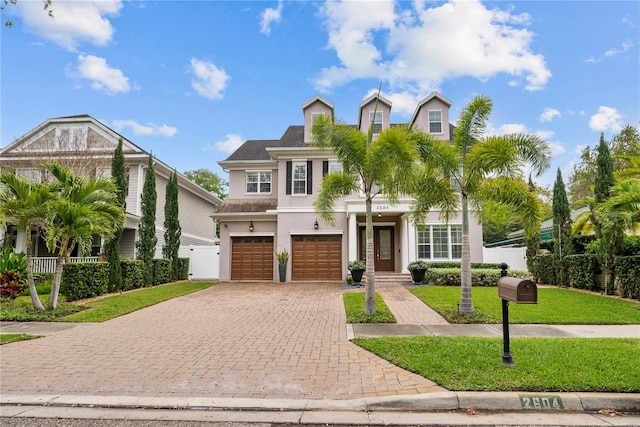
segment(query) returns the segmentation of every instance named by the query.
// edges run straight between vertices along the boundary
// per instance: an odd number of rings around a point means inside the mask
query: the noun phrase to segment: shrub
[[[348,264],[348,269],[349,271],[360,270],[364,270],[365,268],[365,262],[360,260],[353,260],[355,261],[350,261]]]
[[[569,277],[571,286],[580,289],[597,290],[599,287],[595,280],[596,268],[598,264],[597,258],[595,255],[587,254],[579,254],[577,255],[570,255],[566,257],[569,265]]]
[[[460,286],[461,272],[460,268],[430,268],[428,272],[428,281],[434,285],[445,286]],[[483,287],[497,286],[499,280],[501,276],[501,271],[493,269],[471,269],[471,276],[472,286]],[[508,276],[523,278],[529,278],[529,273],[517,270],[508,270]]]
[[[540,254],[535,257],[534,262],[534,276],[538,283],[549,284],[556,284],[554,263],[552,254]]]
[[[71,301],[98,296],[107,292],[109,283],[109,266],[107,262],[90,262],[88,263],[68,263],[64,265],[61,279],[60,292],[65,297],[67,301]]]
[[[122,259],[120,261],[123,286],[123,290],[129,290],[144,287],[144,267],[143,262],[139,260],[127,259]]]
[[[621,256],[635,256],[640,255],[640,236],[625,236],[622,245]]]
[[[574,254],[584,254],[587,250],[588,245],[597,239],[595,235],[580,235],[576,236],[572,236],[571,241],[572,249]]]
[[[22,295],[25,285],[26,281],[21,275],[16,272],[8,270],[10,271],[5,271],[0,274],[0,299],[7,299],[12,300]]]
[[[421,260],[410,262],[407,268],[409,271],[414,270],[425,270],[429,268],[430,264],[424,261]]]
[[[5,247],[4,251],[0,255],[0,274],[10,271],[15,273],[22,277],[27,276],[27,264],[26,255],[23,253],[17,253],[13,251],[11,247]]]
[[[430,269],[431,268],[461,268],[461,262],[427,262]],[[500,263],[471,263],[471,269],[496,269],[500,270]]]
[[[153,281],[151,285],[155,286],[158,285],[170,282],[171,280],[171,260],[167,259],[159,258],[161,259],[153,259],[152,263]]]
[[[187,258],[179,258],[178,261],[178,280],[185,280],[189,279],[189,259]]]
[[[635,256],[615,257],[615,267],[619,284],[618,289],[620,296],[629,298],[640,299],[640,280],[638,279],[640,276],[640,255]]]

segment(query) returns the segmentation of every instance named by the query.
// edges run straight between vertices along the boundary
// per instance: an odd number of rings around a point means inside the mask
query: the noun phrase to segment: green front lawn
[[[34,309],[29,296],[22,296],[12,301],[0,303],[0,320],[11,321],[51,321],[74,322],[102,322],[173,298],[213,286],[216,282],[196,282],[184,281],[147,288],[143,288],[119,294],[108,295],[103,298],[90,302],[84,303],[80,301],[73,303],[60,302],[55,310],[51,311],[40,312]],[[48,295],[41,295],[41,300],[46,307]]]
[[[347,316],[347,323],[396,323],[396,319],[386,305],[380,295],[376,293],[375,297],[376,303],[376,314],[372,315],[368,315],[364,313],[365,303],[365,292],[348,292],[343,294],[343,299]]]
[[[640,303],[581,292],[569,289],[549,288],[538,288],[538,304],[509,304],[509,323],[538,324],[640,324]],[[502,323],[502,308],[497,287],[474,287],[471,292],[477,317],[463,317],[458,315],[458,304],[460,300],[460,287],[453,287],[430,286],[410,288],[410,291],[452,323]]]
[[[403,368],[423,376],[452,391],[505,391],[558,392],[640,392],[640,339],[528,338],[511,339],[511,353],[517,366],[513,368],[502,366],[503,340],[494,338],[454,337],[421,337],[355,338],[354,343]]]
[[[0,345],[8,344],[14,342],[28,340],[42,337],[40,336],[21,334],[0,334]]]

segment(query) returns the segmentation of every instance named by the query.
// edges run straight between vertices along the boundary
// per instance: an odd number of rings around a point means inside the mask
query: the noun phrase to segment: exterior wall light
[[[317,230],[319,229],[319,224],[317,220],[316,220],[314,224],[314,229]]]
[[[253,221],[250,221],[249,230],[251,232],[255,231],[254,230],[254,226]]]

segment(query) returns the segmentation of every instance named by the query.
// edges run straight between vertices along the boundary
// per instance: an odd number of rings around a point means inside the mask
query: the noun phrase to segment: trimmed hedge
[[[599,286],[595,280],[595,275],[597,271],[598,263],[596,255],[584,254],[579,254],[577,255],[570,255],[566,257],[569,267],[569,278],[572,287],[581,289],[594,290],[599,290]]]
[[[444,286],[460,286],[461,276],[461,268],[430,268],[427,273],[429,282],[435,285]],[[497,286],[501,275],[501,271],[494,269],[476,269],[471,269],[471,277],[472,285],[477,287],[481,286],[486,287]],[[528,279],[530,276],[528,272],[516,270],[508,270],[508,276]]]
[[[533,275],[536,279],[537,283],[548,284],[556,285],[555,266],[554,268],[553,255],[551,254],[540,254],[535,257],[534,262],[534,270]]]
[[[65,297],[67,301],[71,301],[98,296],[107,292],[109,283],[109,268],[107,262],[89,262],[85,263],[68,263],[64,264],[62,274],[60,289],[60,293]]]
[[[427,261],[429,268],[461,268],[461,262],[431,262]],[[500,270],[500,263],[471,263],[471,269],[495,269]]]
[[[144,265],[143,261],[130,259],[122,259],[120,263],[121,267],[121,272],[123,280],[123,290],[130,290],[143,287],[144,285]]]
[[[640,299],[640,255],[636,256],[615,257],[615,269],[618,281],[618,290],[621,297]]]
[[[178,258],[178,280],[188,280],[189,276],[189,259],[187,258]]]
[[[640,255],[640,236],[626,236],[623,240],[622,247],[621,256],[635,256]]]
[[[152,259],[152,275],[153,281],[152,286],[156,286],[160,284],[166,283],[171,281],[171,260],[162,258],[158,259]]]

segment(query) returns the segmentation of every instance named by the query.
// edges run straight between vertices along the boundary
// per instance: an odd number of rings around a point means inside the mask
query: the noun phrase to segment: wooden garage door
[[[231,280],[273,280],[274,276],[274,238],[271,236],[252,236],[248,237],[232,237]]]
[[[342,237],[339,235],[312,235],[308,236],[292,236],[292,280],[342,280],[342,256],[341,252],[342,244]]]

